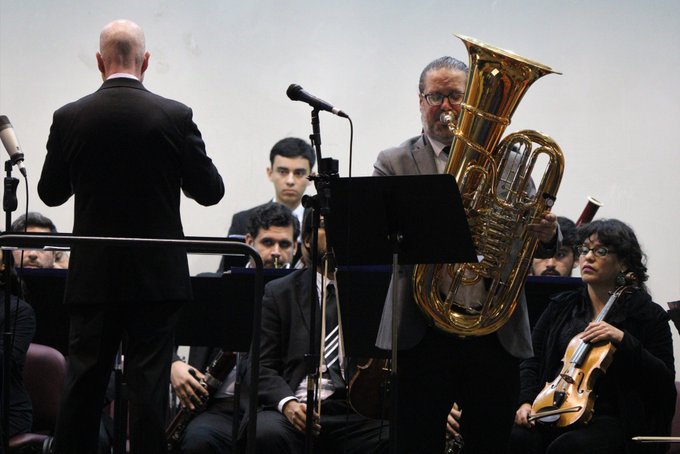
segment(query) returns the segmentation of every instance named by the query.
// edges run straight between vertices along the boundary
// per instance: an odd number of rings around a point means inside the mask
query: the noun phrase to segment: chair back
[[[66,361],[64,357],[57,349],[44,345],[31,343],[28,350],[23,372],[24,383],[31,399],[33,408],[33,433],[41,433],[52,434],[55,425],[66,374]]]

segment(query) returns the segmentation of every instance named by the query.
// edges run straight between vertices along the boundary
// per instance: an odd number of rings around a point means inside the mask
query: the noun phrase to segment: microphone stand
[[[11,359],[12,353],[12,346],[13,336],[10,319],[11,313],[11,261],[9,251],[5,251],[3,255],[4,303],[3,355],[2,392],[2,417],[0,438],[2,439],[2,452],[9,453],[9,414],[10,384],[12,363]],[[13,162],[10,160],[5,161],[5,168],[6,176],[4,180],[4,187],[3,208],[5,212],[5,231],[10,231],[12,220],[12,212],[17,209],[18,203],[16,196],[16,190],[19,180],[11,176]]]
[[[113,440],[113,454],[125,454],[126,452],[128,417],[128,401],[129,397],[125,370],[126,372],[125,356],[127,349],[127,341],[124,337],[120,343],[118,352],[114,361],[113,375],[114,385],[114,390],[113,411],[114,415],[113,420],[114,433]]]
[[[318,230],[321,214],[327,216],[330,211],[329,205],[330,193],[330,179],[338,177],[338,161],[330,158],[323,159],[321,152],[321,140],[319,122],[319,108],[314,108],[311,114],[313,132],[310,136],[310,140],[316,151],[319,172],[317,176],[308,177],[314,182],[318,195],[302,197],[303,207],[312,209],[312,234],[310,252],[310,262],[309,278],[311,283],[309,299],[310,303],[310,330],[308,352],[305,356],[305,364],[307,372],[307,399],[305,437],[305,454],[312,454],[314,446],[313,426],[314,422],[314,410],[317,405],[317,394],[320,375],[319,366],[320,354],[317,347],[320,341],[316,336],[317,332],[316,325],[316,316],[318,303],[317,298],[316,273],[319,266],[318,259]]]

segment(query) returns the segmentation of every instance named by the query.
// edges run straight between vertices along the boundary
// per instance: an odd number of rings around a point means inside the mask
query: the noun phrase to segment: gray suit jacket
[[[401,268],[396,282],[391,282],[385,304],[376,344],[379,348],[391,349],[392,292],[397,292],[400,319],[398,327],[398,349],[409,349],[414,347],[423,337],[428,327],[428,322],[417,306],[413,297],[412,276],[413,267],[405,266]],[[424,134],[410,139],[396,147],[381,151],[374,166],[373,176],[437,174],[434,151]],[[496,332],[503,347],[512,355],[518,358],[526,358],[533,355],[526,299],[522,291],[520,303],[508,322]]]

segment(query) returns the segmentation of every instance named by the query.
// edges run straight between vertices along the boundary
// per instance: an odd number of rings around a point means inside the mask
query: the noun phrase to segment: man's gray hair
[[[467,74],[468,68],[466,64],[450,56],[443,56],[431,62],[425,67],[421,73],[419,83],[419,93],[423,94],[425,87],[425,81],[427,74],[431,71],[444,68],[455,71],[461,71]]]

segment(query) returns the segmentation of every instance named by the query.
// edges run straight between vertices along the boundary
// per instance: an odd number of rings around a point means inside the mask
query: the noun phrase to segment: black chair
[[[29,345],[23,372],[24,383],[31,398],[33,409],[33,424],[31,432],[13,436],[9,441],[10,454],[34,453],[43,452],[43,446],[47,447],[53,434],[66,373],[66,361],[63,355],[57,350],[49,346],[33,343]]]

